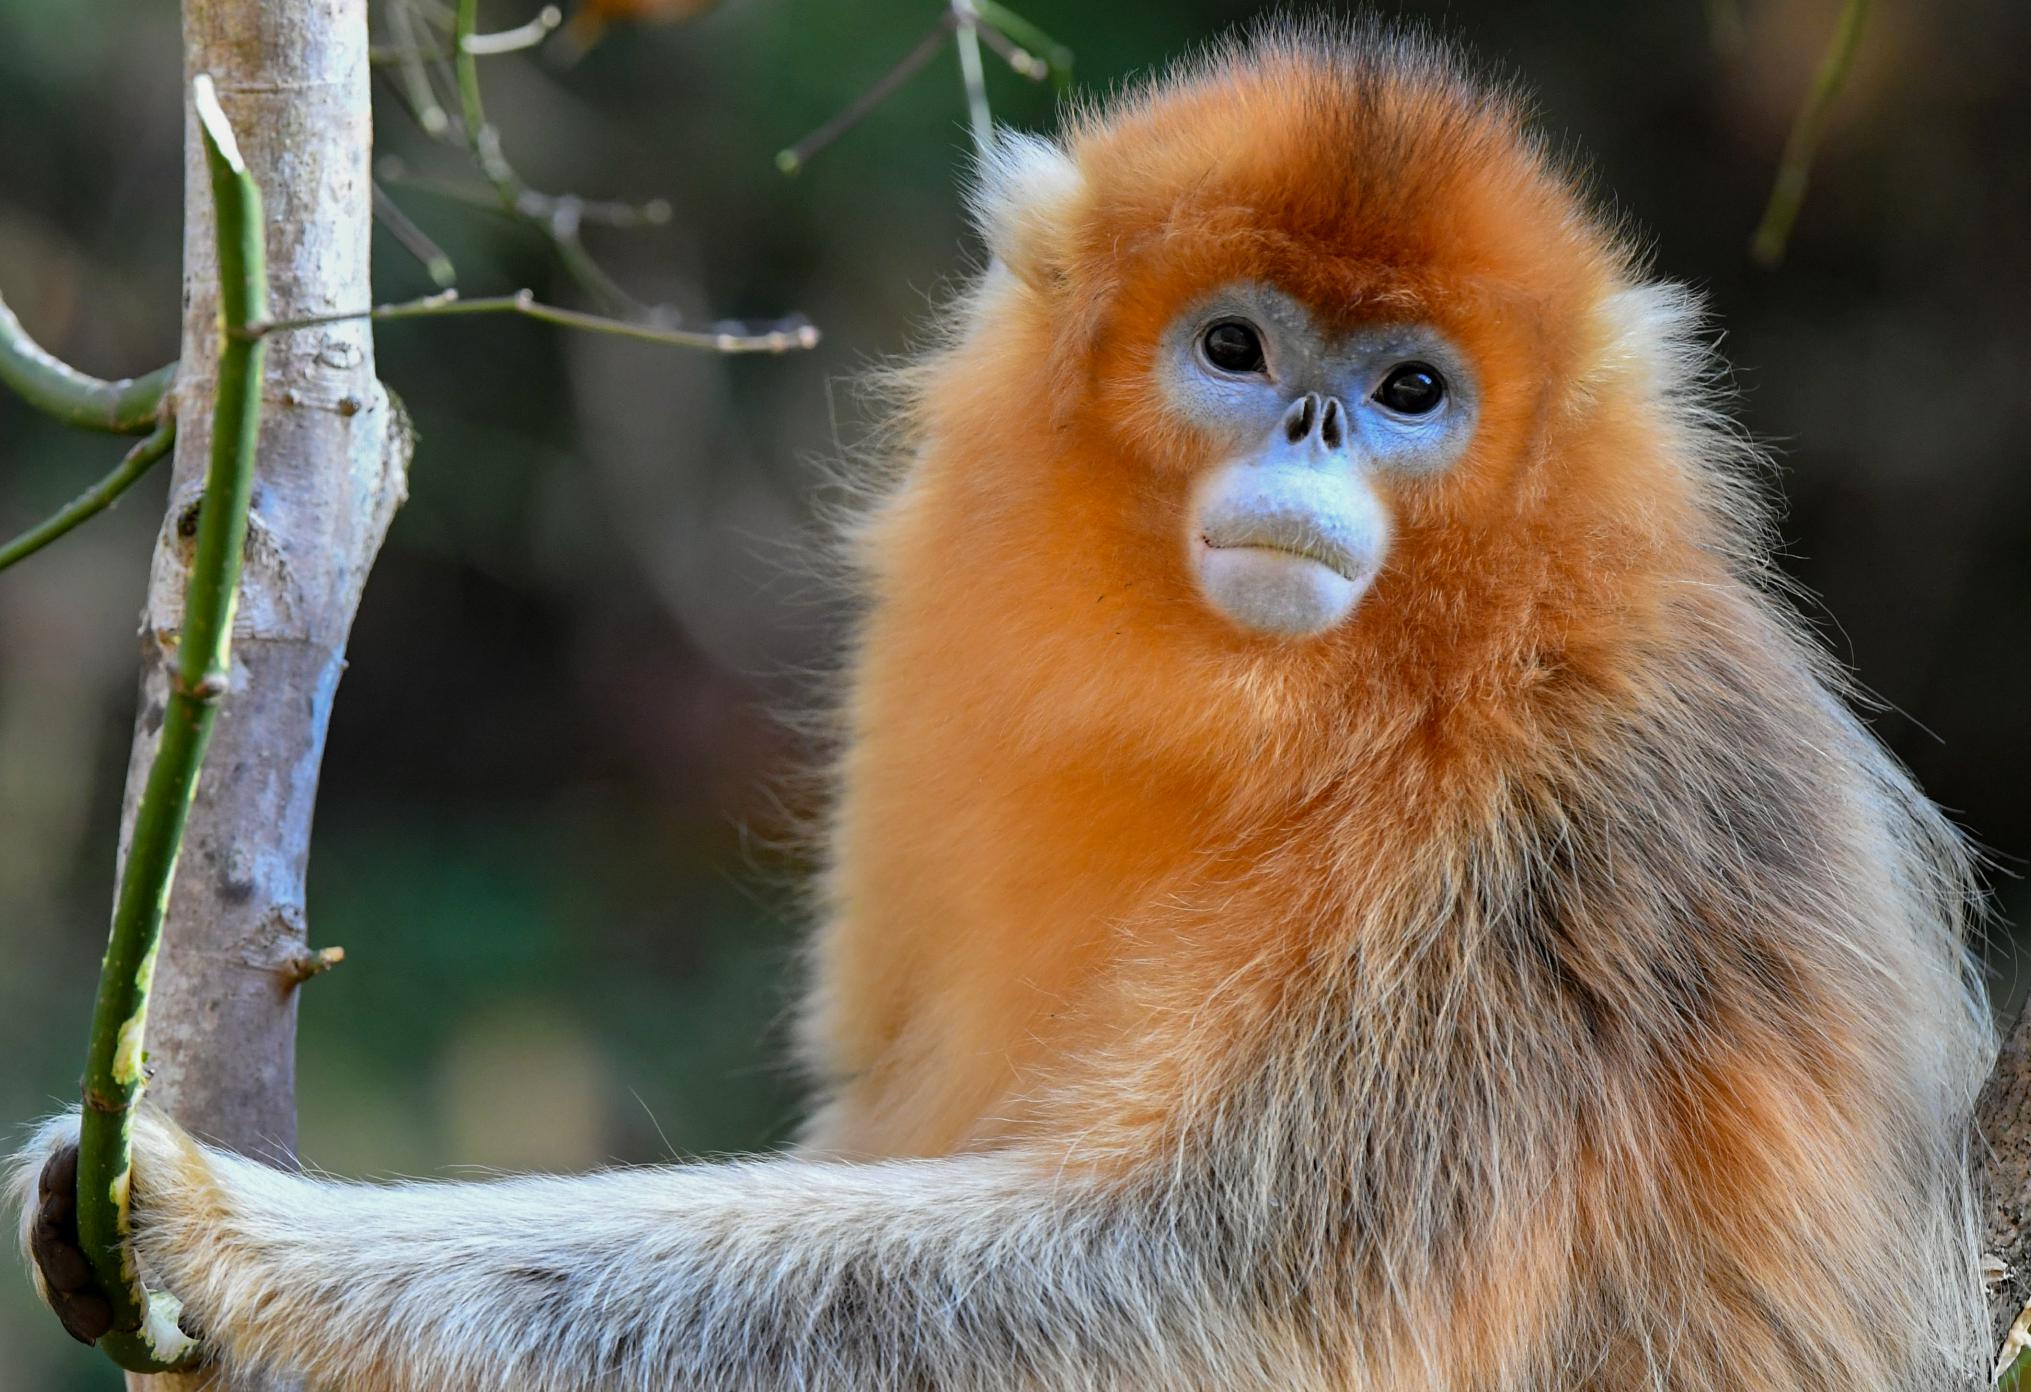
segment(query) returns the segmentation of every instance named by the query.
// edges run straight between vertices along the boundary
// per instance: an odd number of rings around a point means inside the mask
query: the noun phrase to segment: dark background
[[[770,157],[849,100],[932,23],[935,0],[735,0],[687,26],[621,30],[568,73],[520,57],[487,61],[488,102],[522,171],[539,187],[674,202],[670,226],[594,237],[599,254],[638,294],[709,316],[807,312],[827,334],[813,355],[728,361],[500,319],[390,324],[379,335],[382,374],[411,405],[422,433],[412,487],[360,616],[329,747],[310,885],[313,940],[347,947],[348,964],[306,989],[302,1037],[303,1144],[309,1160],[342,1173],[437,1173],[465,1167],[574,1167],[767,1145],[795,1112],[779,1029],[790,996],[796,862],[782,852],[781,782],[798,750],[774,716],[801,706],[837,642],[839,607],[803,564],[822,473],[865,429],[853,377],[917,342],[952,280],[978,261],[956,194],[967,149],[956,61],[946,56],[797,180],[777,175]],[[1876,7],[1785,266],[1757,270],[1745,252],[1781,143],[1839,9],[1838,0],[1741,0],[1738,42],[1716,42],[1711,4],[1464,0],[1399,8],[1432,18],[1535,87],[1545,129],[1590,160],[1602,198],[1645,235],[1661,274],[1700,286],[1716,309],[1747,422],[1782,461],[1788,567],[1815,596],[1814,622],[1884,704],[1876,728],[1992,854],[2002,917],[2025,916],[2020,857],[2031,849],[2025,612],[2031,589],[2031,164],[2031,7],[2012,2]],[[0,1125],[73,1097],[107,905],[134,690],[135,624],[163,479],[0,581]],[[63,357],[108,376],[143,371],[174,355],[179,281],[179,58],[173,6],[129,0],[0,0],[0,286],[34,333]],[[1080,87],[1101,89],[1188,50],[1261,7],[1208,0],[1027,0],[1019,8],[1077,50]],[[64,431],[0,396],[0,534],[27,526],[109,466],[119,443]],[[529,286],[570,303],[575,291],[526,229],[458,203],[397,188],[397,197],[455,256],[467,294]],[[115,1388],[115,1373],[33,1314],[21,1281],[0,1270],[0,1387]],[[997,117],[1048,128],[1054,97],[993,66]],[[450,175],[460,172],[383,99],[380,148]],[[377,239],[381,299],[429,289],[413,260]],[[487,24],[516,24],[529,11],[496,3]],[[1999,992],[2017,975],[2006,946],[1996,954]]]

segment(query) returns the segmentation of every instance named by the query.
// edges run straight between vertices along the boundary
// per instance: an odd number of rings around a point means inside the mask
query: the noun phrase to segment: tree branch
[[[157,748],[134,821],[95,1006],[85,1079],[79,1165],[78,1222],[81,1242],[113,1309],[114,1328],[97,1344],[116,1364],[133,1372],[172,1371],[192,1364],[198,1347],[176,1327],[174,1299],[144,1292],[129,1243],[130,1121],[145,1084],[143,1040],[156,955],[186,822],[221,698],[229,685],[231,624],[247,530],[261,405],[262,341],[234,331],[267,315],[264,228],[259,191],[247,170],[208,76],[193,81],[193,97],[209,166],[216,217],[222,315],[211,453],[185,602],[186,620]]]
[[[984,41],[1018,73],[1035,81],[1055,73],[1061,87],[1069,78],[1072,53],[1026,19],[991,0],[949,0],[939,20],[917,45],[858,97],[820,127],[776,155],[775,164],[786,175],[796,175],[814,157],[860,123],[941,50],[947,42],[957,36],[963,82],[968,101],[969,125],[976,152],[984,151],[993,133],[979,46]]]
[[[0,380],[33,406],[71,426],[110,433],[142,434],[155,427],[160,403],[174,375],[174,363],[140,377],[109,381],[85,374],[55,358],[31,338],[4,300],[0,297]]]
[[[477,0],[458,0],[452,32],[454,74],[465,135],[481,172],[494,189],[502,208],[537,227],[550,239],[568,273],[611,309],[638,311],[644,308],[621,288],[590,255],[579,236],[588,204],[573,195],[547,195],[530,187],[505,157],[498,130],[486,116],[479,80],[476,43]],[[657,221],[650,206],[642,210],[642,221]]]
[[[625,321],[543,304],[526,288],[511,295],[463,299],[453,290],[415,300],[357,310],[246,324],[235,332],[251,339],[276,333],[363,319],[378,321],[498,313],[508,313],[585,331],[728,354],[779,353],[814,347],[820,339],[817,328],[797,318],[759,331],[748,328],[696,331]]]
[[[114,470],[47,519],[0,546],[0,570],[4,570],[39,551],[111,505],[122,493],[169,453],[175,441],[174,419],[163,419],[152,433],[131,447]]]

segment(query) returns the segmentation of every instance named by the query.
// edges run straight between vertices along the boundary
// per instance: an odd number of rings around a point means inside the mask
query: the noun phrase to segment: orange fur
[[[1075,123],[1066,145],[1077,183],[987,229],[1004,261],[975,290],[956,338],[907,380],[908,469],[853,538],[871,603],[857,646],[808,1041],[827,1096],[807,1140],[823,1153],[907,1157],[1040,1144],[1069,1164],[1123,1170],[1220,1128],[1240,1095],[1286,1121],[1256,1073],[1283,1021],[1352,1001],[1348,1106],[1449,1118],[1401,1123],[1400,1183],[1486,1185],[1471,1240],[1430,1249],[1428,1211],[1366,1214],[1376,1252],[1340,1259],[1350,1301],[1378,1313],[1338,1332],[1375,1387],[1944,1387],[1932,1358],[1973,1326],[1954,1146],[1987,1044],[1959,951],[1966,873],[1956,843],[1823,689],[1835,681],[1766,595],[1761,514],[1733,438],[1709,416],[1682,325],[1645,292],[1633,256],[1520,125],[1514,108],[1417,44],[1303,34],[1260,42]],[[1166,324],[1213,286],[1266,281],[1333,326],[1425,320],[1466,348],[1487,394],[1469,454],[1443,478],[1383,482],[1396,529],[1384,573],[1341,628],[1298,643],[1238,631],[1195,595],[1180,522],[1191,481],[1216,460],[1152,387],[1153,349]],[[1794,903],[1757,904],[1759,865],[1705,906],[1648,879],[1724,880],[1768,849],[1733,825],[1700,842],[1637,844],[1625,921],[1586,907],[1554,926],[1557,992],[1503,974],[1517,911],[1498,905],[1477,928],[1454,889],[1485,880],[1497,899],[1534,883],[1508,829],[1535,816],[1577,838],[1588,814],[1611,826],[1632,727],[1685,728],[1690,783],[1739,736],[1784,776],[1759,789],[1753,767],[1710,775],[1770,820],[1810,822]],[[1884,883],[1907,842],[1931,889]],[[1676,963],[1697,957],[1697,987],[1674,999]],[[1518,1116],[1450,1090],[1497,1087]],[[1422,1285],[1376,1300],[1400,1269]]]
[[[1375,849],[1423,837],[1449,804],[1471,805],[1559,714],[1571,687],[1613,687],[1629,647],[1662,640],[1656,613],[1667,587],[1719,577],[1683,479],[1667,464],[1642,401],[1584,401],[1574,383],[1603,347],[1596,306],[1629,275],[1626,252],[1594,225],[1503,104],[1465,106],[1468,93],[1406,77],[1385,87],[1381,111],[1342,111],[1333,66],[1296,47],[1218,71],[1076,133],[1071,150],[1094,194],[1060,235],[1056,285],[991,289],[976,333],[924,369],[911,398],[918,452],[907,483],[858,538],[876,603],[859,646],[838,850],[840,917],[855,940],[827,960],[870,984],[840,1024],[854,1072],[874,1066],[867,1114],[914,1118],[856,1141],[877,1152],[940,1151],[966,1142],[1037,1064],[1080,1054],[1088,1041],[1058,1031],[1107,990],[1122,916],[1204,871],[1227,836],[1306,804],[1357,772],[1375,824],[1332,828]],[[1152,343],[1164,324],[1209,285],[1264,278],[1343,326],[1378,318],[1433,320],[1470,348],[1490,386],[1480,437],[1465,464],[1444,480],[1396,486],[1398,532],[1385,574],[1345,628],[1302,646],[1237,632],[1195,597],[1179,538],[1185,486],[1208,456],[1156,401],[1147,380]],[[1371,151],[1401,144],[1401,168],[1373,166]]]

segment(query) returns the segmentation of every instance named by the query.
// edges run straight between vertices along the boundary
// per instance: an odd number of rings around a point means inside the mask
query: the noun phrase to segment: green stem
[[[264,342],[245,328],[268,317],[261,195],[245,166],[209,78],[200,74],[192,84],[216,211],[221,333],[210,454],[180,637],[157,749],[135,814],[95,1006],[84,1088],[78,1205],[80,1240],[113,1310],[114,1328],[97,1345],[119,1366],[140,1373],[190,1366],[199,1348],[176,1327],[174,1298],[142,1289],[130,1243],[131,1120],[145,1083],[143,1046],[149,989],[185,824],[220,701],[229,686],[231,629],[248,521],[259,424]]]
[[[481,91],[477,58],[484,50],[476,33],[477,0],[458,0],[452,31],[454,75],[465,135],[481,174],[491,184],[502,207],[536,227],[550,239],[567,273],[610,308],[633,311],[641,308],[598,264],[584,246],[578,231],[586,204],[574,197],[549,195],[531,188],[504,155],[499,130],[487,119]],[[654,220],[644,209],[644,220]]]
[[[132,446],[114,470],[50,517],[0,547],[0,570],[6,569],[47,546],[93,516],[109,507],[122,493],[168,454],[175,437],[174,421],[166,419],[157,424],[155,431]]]
[[[1781,262],[1807,190],[1812,163],[1830,112],[1850,73],[1871,0],[1848,0],[1820,64],[1812,88],[1796,116],[1785,145],[1769,198],[1751,242],[1751,256],[1760,266],[1773,267]]]
[[[499,134],[487,120],[480,87],[477,58],[471,47],[477,20],[477,0],[458,0],[452,34],[454,73],[464,131],[482,173],[494,187],[504,209],[527,215],[521,201],[528,188],[501,152]]]
[[[472,43],[476,33],[477,15],[477,0],[458,0],[454,21],[452,45],[463,118],[468,138],[476,141],[486,123]]]
[[[76,370],[47,352],[29,336],[9,307],[0,298],[0,380],[36,408],[74,427],[121,434],[142,434],[154,428],[160,404],[173,376],[174,363],[139,378],[106,381]]]

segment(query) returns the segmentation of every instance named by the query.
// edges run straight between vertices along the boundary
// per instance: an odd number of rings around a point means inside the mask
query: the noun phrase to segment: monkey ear
[[[1045,289],[1060,281],[1069,267],[1072,217],[1086,189],[1083,176],[1069,155],[1053,141],[1025,133],[1002,131],[979,157],[976,182],[968,200],[972,216],[992,256],[1032,288]]]

